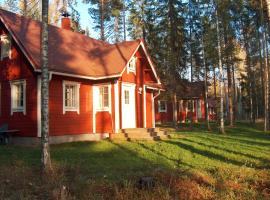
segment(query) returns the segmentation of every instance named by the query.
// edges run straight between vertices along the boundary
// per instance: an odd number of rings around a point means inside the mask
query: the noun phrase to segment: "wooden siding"
[[[37,79],[32,67],[18,47],[12,39],[12,48],[11,59],[7,58],[3,59],[3,61],[0,61],[0,72],[1,94],[1,103],[0,126],[5,123],[9,125],[9,129],[16,129],[20,130],[19,136],[27,136],[31,137],[33,136],[37,136]],[[18,113],[14,113],[11,116],[11,95],[10,80],[20,80],[22,79],[26,80],[26,116],[22,112]],[[0,25],[0,30],[1,34],[8,33],[2,24]]]

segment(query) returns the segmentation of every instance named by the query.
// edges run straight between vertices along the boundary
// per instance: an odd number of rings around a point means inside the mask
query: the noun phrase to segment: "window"
[[[128,65],[128,72],[132,72],[136,73],[136,57],[133,57],[130,61]]]
[[[127,90],[124,91],[125,104],[129,104],[129,91]]]
[[[76,111],[79,115],[79,103],[80,105],[79,94],[80,84],[75,82],[72,82],[64,81],[63,86],[63,97],[64,95],[63,101],[64,99],[63,106],[63,113],[65,114],[66,111]]]
[[[99,109],[104,110],[104,109],[108,109],[109,107],[109,86],[100,86],[99,89]]]
[[[25,110],[26,102],[26,81],[24,80],[20,80],[18,81],[12,81],[10,82],[11,86],[11,114],[13,114],[15,112],[23,112],[25,115],[26,113],[26,108]]]
[[[158,104],[159,108],[158,106],[159,109],[159,112],[167,112],[167,102],[165,101],[159,101]]]
[[[9,35],[1,35],[1,60],[2,60],[7,57],[11,58],[11,39]]]

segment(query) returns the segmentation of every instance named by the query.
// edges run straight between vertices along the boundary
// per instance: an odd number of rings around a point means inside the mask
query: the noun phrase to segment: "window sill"
[[[64,108],[63,114],[65,114],[67,112],[78,112],[76,113],[80,114],[79,111],[79,109],[77,107],[76,109],[66,108],[65,110]]]
[[[167,113],[167,111],[165,110],[159,110],[159,113]]]

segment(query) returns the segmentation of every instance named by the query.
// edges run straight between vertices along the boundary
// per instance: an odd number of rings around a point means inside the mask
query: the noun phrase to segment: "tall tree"
[[[224,94],[223,96],[224,83],[223,68],[222,64],[221,45],[220,34],[219,23],[218,8],[216,8],[216,26],[217,38],[218,46],[217,44],[218,49],[219,67],[219,81],[220,81],[219,85],[220,97],[220,131],[223,135],[225,133],[224,122]]]
[[[49,79],[48,58],[48,43],[49,39],[48,20],[48,7],[49,5],[48,0],[42,0],[42,19],[41,40],[41,61],[42,65],[41,70],[41,121],[41,137],[42,151],[41,158],[42,168],[44,172],[46,172],[51,169],[50,149],[49,142]]]
[[[7,10],[14,12],[18,12],[18,0],[5,0],[3,4],[3,8],[5,8]]]

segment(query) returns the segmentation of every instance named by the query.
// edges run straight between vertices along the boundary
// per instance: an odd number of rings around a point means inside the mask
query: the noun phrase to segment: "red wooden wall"
[[[0,125],[7,123],[10,129],[16,129],[20,130],[19,136],[37,136],[37,83],[37,79],[33,71],[32,67],[18,47],[13,40],[12,43],[12,48],[11,59],[7,58],[3,59],[3,61],[0,61],[0,76],[1,90]],[[14,113],[11,116],[11,90],[9,81],[14,80],[19,80],[24,78],[26,81],[26,116],[22,113]],[[3,25],[0,23],[0,30],[1,34],[7,32]]]

